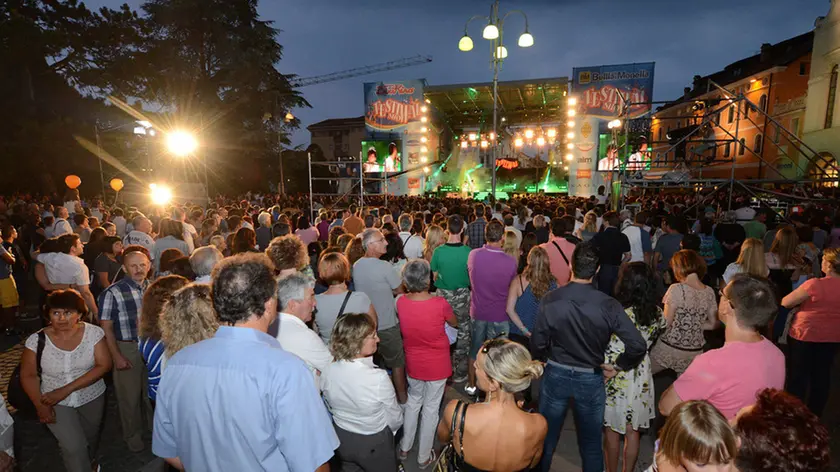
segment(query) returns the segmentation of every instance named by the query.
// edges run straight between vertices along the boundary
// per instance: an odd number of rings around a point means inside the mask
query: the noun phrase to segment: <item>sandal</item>
[[[419,467],[422,471],[423,470],[436,463],[436,459],[437,459],[436,453],[434,449],[432,449],[431,452],[430,457],[428,461],[424,463],[419,463]]]

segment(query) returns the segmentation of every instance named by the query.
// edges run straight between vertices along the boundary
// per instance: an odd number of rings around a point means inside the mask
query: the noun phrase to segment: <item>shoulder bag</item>
[[[36,410],[35,406],[32,401],[23,388],[20,373],[21,367],[19,363],[13,371],[9,382],[7,394],[7,399],[9,403],[20,412],[28,414],[35,414]],[[36,363],[37,373],[40,381],[42,371],[41,362],[46,340],[46,333],[42,330],[38,332],[38,341],[36,355]]]

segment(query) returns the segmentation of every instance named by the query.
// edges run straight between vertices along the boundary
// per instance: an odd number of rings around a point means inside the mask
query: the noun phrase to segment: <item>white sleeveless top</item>
[[[77,347],[71,351],[62,350],[55,346],[47,334],[41,362],[42,369],[41,382],[41,394],[46,393],[57,389],[69,384],[93,369],[95,365],[94,354],[94,345],[104,338],[104,332],[100,327],[84,322],[84,333],[81,341]],[[101,396],[106,390],[104,381],[100,379],[94,383],[72,393],[57,405],[77,408]],[[38,336],[36,332],[27,338],[25,345],[27,349],[37,353]]]

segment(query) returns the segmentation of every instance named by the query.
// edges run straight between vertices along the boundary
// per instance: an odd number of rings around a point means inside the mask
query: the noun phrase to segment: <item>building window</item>
[[[734,105],[730,105],[729,109],[727,122],[730,124],[733,123],[734,119],[735,107]]]
[[[745,101],[744,103],[743,101],[744,107],[744,113],[746,118],[749,118],[751,109],[752,107],[751,103],[747,101]]]
[[[799,137],[800,133],[799,130],[800,118],[793,118],[791,121],[791,125],[790,130],[795,136]]]
[[[835,179],[838,177],[838,162],[830,153],[821,153],[816,158],[808,173],[809,179],[818,183],[818,185],[829,187],[838,187],[838,181],[826,182],[821,180],[828,178]]]
[[[658,131],[658,139],[656,140],[661,141],[662,139],[662,131],[663,133],[661,126]]]
[[[745,153],[745,138],[741,138],[739,142],[740,143],[738,153],[738,155],[744,155]]]
[[[825,119],[825,124],[824,128],[828,129],[833,126],[833,115],[835,106],[838,77],[838,65],[834,65],[831,73],[829,85],[829,93],[827,103],[827,107]]]
[[[807,75],[807,63],[805,62],[800,62],[799,65],[799,75],[802,76],[803,76]]]
[[[754,140],[754,150],[756,154],[760,154],[762,150],[763,141],[763,137],[761,134],[757,134]]]
[[[762,94],[759,101],[759,109],[764,112],[768,111],[767,110],[767,96],[766,94]]]
[[[730,157],[731,153],[731,142],[727,142],[725,145],[724,150],[723,157],[727,158]]]

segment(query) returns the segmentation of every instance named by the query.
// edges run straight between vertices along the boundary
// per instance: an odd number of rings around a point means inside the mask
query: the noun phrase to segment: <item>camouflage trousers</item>
[[[456,317],[458,324],[458,334],[454,349],[452,353],[453,378],[456,379],[466,378],[468,372],[469,352],[471,338],[472,324],[469,312],[470,310],[470,288],[461,288],[454,290],[447,290],[438,288],[437,292],[450,304]]]

